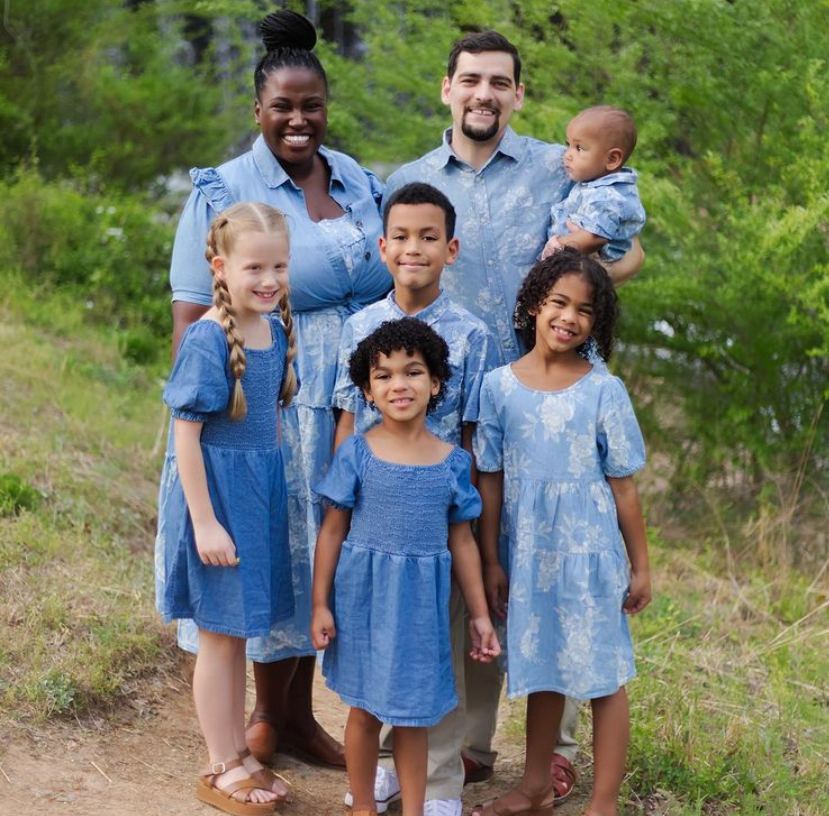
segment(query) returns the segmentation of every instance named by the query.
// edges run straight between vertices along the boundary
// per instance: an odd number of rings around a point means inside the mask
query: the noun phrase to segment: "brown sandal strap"
[[[237,756],[236,758],[224,762],[210,763],[200,771],[200,777],[208,777],[218,775],[242,766],[243,762],[241,758]]]

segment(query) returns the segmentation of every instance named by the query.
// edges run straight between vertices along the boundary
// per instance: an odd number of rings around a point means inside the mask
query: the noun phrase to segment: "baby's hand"
[[[198,554],[203,564],[208,565],[228,567],[237,566],[240,560],[236,555],[236,549],[234,543],[227,532],[217,520],[194,529],[194,532]]]
[[[469,628],[472,647],[469,654],[472,659],[484,663],[491,662],[500,654],[501,650],[499,642],[489,616],[470,619]]]
[[[336,629],[333,615],[330,608],[326,607],[315,607],[312,612],[311,629],[312,641],[316,650],[325,650],[336,636]]]
[[[484,565],[483,570],[484,589],[491,612],[498,617],[502,619],[506,617],[508,608],[509,584],[505,572],[499,563],[491,565]]]
[[[544,247],[541,254],[541,260],[544,260],[563,248],[563,244],[559,240],[557,236],[552,236],[547,242]]]
[[[649,571],[637,573],[631,569],[630,584],[628,596],[623,606],[624,611],[630,615],[636,614],[642,611],[650,602],[652,598],[652,592],[650,575]]]

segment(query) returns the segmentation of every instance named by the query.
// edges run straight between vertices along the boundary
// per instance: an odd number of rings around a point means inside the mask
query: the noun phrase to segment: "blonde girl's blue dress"
[[[602,365],[598,365],[569,388],[552,392],[534,390],[520,382],[509,365],[495,370],[485,376],[474,445],[478,470],[486,472],[504,471],[504,487],[498,555],[509,579],[509,605],[506,623],[505,654],[509,696],[516,697],[539,691],[554,691],[581,700],[611,695],[635,676],[633,650],[627,619],[622,608],[629,584],[629,567],[618,523],[615,501],[606,477],[629,477],[645,465],[644,442],[624,385]]]
[[[267,635],[275,623],[290,618],[294,611],[291,560],[288,538],[287,490],[282,458],[277,435],[277,408],[285,367],[287,340],[278,317],[269,317],[273,343],[266,349],[246,349],[247,365],[242,381],[248,406],[246,418],[235,423],[226,411],[234,382],[228,364],[228,346],[225,331],[213,320],[200,320],[188,327],[163,397],[174,419],[203,423],[200,441],[210,498],[217,519],[233,540],[241,564],[232,568],[202,564],[198,555],[191,519],[177,469],[174,450],[169,451],[162,482],[159,515],[159,536],[165,544],[162,554],[163,590],[158,597],[159,610],[166,620],[191,619],[200,629],[243,638]]]
[[[348,705],[366,710],[387,725],[431,727],[458,705],[452,667],[449,621],[449,600],[451,585],[451,555],[448,549],[449,524],[476,519],[481,511],[480,497],[470,482],[471,456],[456,446],[442,462],[427,466],[408,466],[376,458],[363,435],[350,436],[339,448],[327,475],[316,488],[317,495],[337,508],[352,509],[351,527],[340,553],[331,601],[337,634],[325,653],[323,670],[327,683]]]

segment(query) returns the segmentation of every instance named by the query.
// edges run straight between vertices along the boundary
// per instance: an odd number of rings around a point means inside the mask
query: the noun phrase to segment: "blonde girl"
[[[284,214],[264,204],[240,203],[219,214],[209,230],[206,253],[213,277],[213,307],[186,331],[164,397],[172,412],[174,444],[162,477],[158,562],[163,574],[160,610],[166,620],[193,619],[198,627],[200,645],[193,682],[195,704],[209,757],[195,790],[198,799],[232,814],[272,814],[287,794],[284,784],[249,754],[244,733],[246,638],[267,635],[274,623],[292,616],[294,608],[288,540],[286,485],[278,438],[278,406],[288,406],[298,387],[292,364],[296,351],[288,293],[289,238]]]

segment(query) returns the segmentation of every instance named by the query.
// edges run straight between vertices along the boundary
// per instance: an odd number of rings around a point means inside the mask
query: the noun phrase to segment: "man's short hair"
[[[520,81],[521,67],[521,60],[517,49],[507,38],[495,31],[471,32],[454,43],[450,52],[447,69],[447,75],[451,81],[456,70],[459,57],[461,53],[466,52],[476,54],[495,51],[508,53],[512,56],[514,68],[514,81],[517,87]]]

